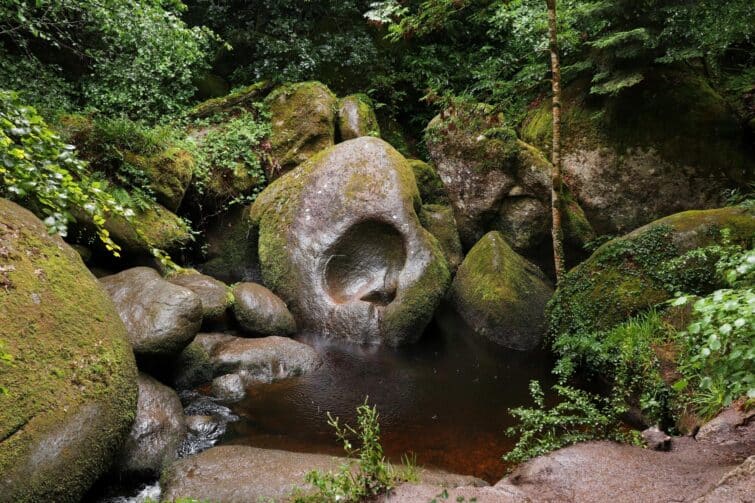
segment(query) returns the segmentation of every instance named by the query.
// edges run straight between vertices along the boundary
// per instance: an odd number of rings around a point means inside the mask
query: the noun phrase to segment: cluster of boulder
[[[315,349],[289,336],[306,333],[364,343],[396,346],[417,341],[442,302],[457,312],[474,334],[516,351],[537,348],[546,330],[544,310],[555,291],[541,267],[550,262],[550,165],[538,148],[521,140],[501,115],[484,106],[460,106],[443,112],[428,125],[427,144],[432,164],[407,158],[380,137],[380,128],[368,97],[356,94],[339,100],[324,84],[309,82],[275,87],[259,84],[197,106],[191,113],[199,119],[230,110],[244,114],[262,99],[270,112],[272,133],[267,148],[266,176],[272,181],[251,206],[220,214],[208,228],[205,262],[175,274],[149,267],[132,267],[96,280],[75,252],[28,211],[0,198],[0,357],[7,351],[15,363],[4,366],[0,392],[0,413],[0,501],[76,501],[107,469],[124,476],[163,476],[167,495],[225,500],[275,498],[289,492],[293,479],[277,477],[282,469],[298,473],[333,461],[302,456],[297,467],[282,452],[221,446],[176,462],[178,457],[211,447],[222,429],[219,405],[243,399],[249,386],[317,371],[323,362]],[[649,168],[665,151],[631,145],[629,159],[619,153],[626,143],[567,128],[565,232],[569,244],[580,248],[601,234],[647,225],[604,246],[570,273],[553,300],[557,323],[605,327],[674,294],[626,250],[660,228],[675,250],[667,259],[718,241],[721,227],[750,240],[754,229],[753,211],[742,208],[687,212],[649,223],[676,210],[717,205],[717,196],[697,190],[698,176],[681,177],[671,160]],[[129,161],[144,168],[158,202],[136,216],[136,226],[114,218],[106,226],[131,257],[147,256],[152,247],[176,251],[193,238],[177,214],[190,203],[192,160],[179,150]],[[536,487],[548,487],[555,500],[574,497],[579,476],[594,469],[589,448],[641,465],[644,454],[588,443],[530,463],[493,489],[468,480],[400,488],[385,500],[426,501],[441,484],[465,486],[452,494],[504,501],[527,501]],[[244,194],[256,181],[220,171],[211,173],[206,197],[224,199]],[[681,201],[642,203],[650,186],[671,179]],[[533,110],[520,135],[535,144],[545,144],[543,110]],[[733,466],[727,450],[710,471],[701,499],[717,490],[712,483]],[[738,159],[709,166],[705,181],[739,169]],[[725,111],[707,101],[711,122],[727,124]],[[263,475],[226,484],[227,474],[241,471]],[[201,447],[186,448],[186,438],[201,438]],[[201,387],[213,396],[200,398],[188,391]],[[191,131],[199,142],[207,131]],[[692,174],[703,168],[683,164]]]

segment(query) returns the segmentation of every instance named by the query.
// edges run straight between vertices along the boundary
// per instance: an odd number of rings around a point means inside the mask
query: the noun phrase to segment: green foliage
[[[118,203],[105,189],[102,183],[89,176],[86,164],[77,159],[73,146],[64,144],[32,107],[23,105],[15,93],[0,90],[0,153],[2,160],[0,167],[0,195],[20,202],[29,207],[43,219],[50,231],[65,236],[67,232],[68,223],[74,220],[73,209],[87,211],[95,225],[100,239],[117,257],[119,248],[111,239],[104,226],[107,215],[119,215],[129,219],[133,214],[133,210]]]
[[[742,396],[746,396],[750,404],[755,403],[755,346],[753,342],[755,335],[755,290],[752,286],[755,282],[755,251],[749,250],[727,256],[719,262],[719,272],[723,274],[730,288],[721,289],[694,301],[689,296],[681,296],[672,303],[677,306],[692,304],[693,320],[685,331],[679,333],[677,339],[682,349],[679,359],[679,369],[684,377],[674,384],[675,390],[683,393],[683,399],[688,400],[702,417],[710,417]]]
[[[366,398],[364,403],[357,408],[357,429],[346,424],[342,424],[328,412],[328,424],[333,427],[347,455],[357,460],[341,466],[337,473],[313,471],[307,474],[305,481],[315,487],[315,492],[307,494],[300,491],[295,496],[296,502],[329,502],[333,501],[356,502],[375,497],[388,491],[401,482],[416,479],[416,468],[406,457],[403,470],[398,470],[385,460],[380,442],[380,433],[379,418],[376,407],[370,407]],[[356,437],[360,447],[355,447],[351,440]]]
[[[46,80],[57,83],[70,82],[42,95],[42,104],[47,104],[57,95],[74,93],[80,104],[96,108],[108,114],[124,113],[142,119],[158,120],[163,114],[177,112],[194,94],[194,78],[206,68],[209,51],[216,38],[207,28],[188,28],[179,17],[185,6],[178,0],[143,0],[135,2],[124,0],[74,0],[63,2],[52,0],[25,1],[11,0],[0,5],[0,33],[5,37],[5,52],[17,63],[2,68],[3,73],[14,68],[25,69],[25,75],[32,76],[29,68],[43,68]],[[22,81],[16,78],[14,89],[26,91],[28,99],[36,99],[34,92],[42,86],[33,79]],[[13,76],[6,73],[0,79],[4,85],[13,84]],[[43,63],[51,60],[61,63],[57,65]],[[62,101],[57,107],[68,105]]]
[[[534,408],[515,408],[509,412],[520,421],[518,425],[508,428],[507,435],[518,436],[517,445],[509,452],[503,456],[503,460],[510,463],[519,463],[554,450],[579,442],[597,439],[608,439],[636,443],[637,435],[620,430],[617,426],[626,407],[621,400],[607,399],[566,385],[555,385],[554,389],[559,396],[557,404],[549,410],[546,406],[545,397],[538,381],[531,381],[530,392],[535,404]]]

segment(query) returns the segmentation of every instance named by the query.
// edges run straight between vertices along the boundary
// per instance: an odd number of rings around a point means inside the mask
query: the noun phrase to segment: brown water
[[[343,454],[331,428],[327,424],[327,410],[353,425],[356,407],[368,396],[369,403],[377,406],[380,418],[383,445],[388,458],[397,462],[405,452],[415,454],[418,464],[476,476],[491,482],[499,480],[507,468],[500,457],[513,446],[514,440],[505,435],[506,428],[514,423],[508,408],[531,404],[527,387],[530,380],[538,378],[546,387],[554,381],[550,373],[551,363],[547,355],[541,352],[518,352],[504,349],[476,338],[457,320],[447,315],[429,326],[421,342],[406,348],[396,349],[321,341],[315,337],[302,339],[319,350],[325,363],[317,372],[299,378],[251,387],[247,399],[231,407],[242,419],[230,425],[222,443],[338,455]]]

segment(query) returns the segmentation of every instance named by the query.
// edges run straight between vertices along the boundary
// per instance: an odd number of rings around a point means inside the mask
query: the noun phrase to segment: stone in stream
[[[190,290],[164,280],[156,270],[145,267],[137,267],[99,279],[110,295],[122,320],[128,329],[129,339],[136,354],[149,355],[172,355],[181,351],[193,338],[199,330],[202,320],[202,303],[199,296]]]
[[[246,395],[246,391],[244,383],[241,376],[235,373],[230,373],[219,376],[213,379],[211,387],[212,395],[220,401],[226,403],[232,403],[242,400]]]
[[[190,271],[185,273],[180,273],[168,278],[169,282],[186,288],[198,295],[202,303],[203,323],[209,323],[213,324],[222,323],[225,318],[227,309],[233,304],[233,297],[228,286],[222,282],[215,279],[209,276]]]
[[[213,347],[220,341],[232,339],[232,335],[221,333],[199,333],[194,339],[175,359],[172,363],[170,377],[173,386],[179,390],[191,389],[211,381],[213,377],[212,363],[210,359],[210,353]]]
[[[450,297],[453,307],[475,332],[500,345],[518,350],[530,350],[537,346],[546,330],[545,307],[553,292],[551,287],[539,269],[513,251],[501,234],[495,231],[487,234],[472,248],[458,270],[450,291]]]
[[[136,417],[129,436],[120,451],[115,469],[122,474],[158,476],[163,468],[177,457],[179,448],[186,434],[186,425],[181,401],[175,392],[144,373],[140,373],[137,380],[139,393]]]
[[[220,446],[180,460],[172,465],[162,474],[161,483],[163,490],[162,501],[172,501],[177,498],[189,498],[220,503],[270,501],[284,501],[297,486],[308,492],[312,487],[304,483],[305,475],[312,470],[335,471],[348,460],[327,455],[298,453],[244,446]],[[434,484],[452,487],[464,485],[486,485],[483,481],[472,477],[428,470],[420,470],[419,477]]]
[[[293,334],[296,330],[296,324],[285,303],[272,292],[263,286],[255,283],[239,283],[233,289],[234,304],[233,309],[236,319],[244,330],[257,335],[270,336],[281,336]]]
[[[10,364],[0,360],[0,502],[79,502],[93,482],[105,472],[129,431],[137,403],[136,366],[127,338],[126,330],[106,292],[83,264],[78,254],[59,237],[50,235],[46,226],[29,211],[5,199],[0,199],[0,353],[11,356]]]
[[[319,154],[273,183],[260,195],[251,210],[252,222],[259,227],[259,255],[265,284],[286,302],[301,329],[363,343],[396,345],[417,341],[449,284],[450,275],[446,261],[436,239],[421,226],[417,214],[422,206],[413,172],[404,158],[387,143],[377,138],[362,137],[344,142]]]

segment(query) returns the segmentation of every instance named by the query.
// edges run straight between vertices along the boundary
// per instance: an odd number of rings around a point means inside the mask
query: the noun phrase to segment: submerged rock
[[[338,128],[341,140],[344,141],[364,136],[380,137],[380,128],[373,108],[371,99],[367,96],[362,94],[358,94],[345,97],[340,100],[338,111]]]
[[[268,382],[304,374],[318,368],[322,362],[316,351],[307,345],[285,337],[272,336],[263,338],[246,338],[234,337],[217,343],[211,351],[210,356],[215,376],[233,373],[238,374],[246,384],[258,382]]]
[[[112,298],[120,316],[128,329],[129,339],[135,353],[147,355],[171,355],[180,352],[193,338],[199,330],[202,320],[202,304],[200,298],[192,291],[164,280],[154,269],[138,267],[99,279]]]
[[[499,232],[489,232],[470,251],[458,270],[450,291],[451,302],[454,308],[474,331],[494,342],[513,349],[526,350],[536,348],[546,331],[545,307],[553,292],[541,271],[535,266],[514,252]]]
[[[447,265],[436,239],[421,227],[417,214],[420,208],[420,200],[413,174],[404,158],[384,141],[376,138],[364,137],[342,143],[323,152],[270,185],[258,198],[251,210],[252,221],[259,226],[259,253],[264,282],[287,303],[301,329],[310,330],[329,336],[346,338],[356,342],[399,344],[416,340],[430,319],[448,285],[450,277]]]
[[[121,449],[116,466],[117,471],[126,474],[158,476],[163,468],[176,459],[179,447],[184,439],[186,428],[181,401],[174,391],[145,374],[140,373],[137,380],[139,390],[137,414],[129,436]]]
[[[335,140],[335,133],[337,102],[335,95],[324,85],[318,82],[304,82],[293,84],[289,84],[276,88],[265,100],[272,116],[272,155],[279,167],[279,171],[268,173],[269,178],[273,178],[292,169],[322,150],[332,146]]]
[[[233,287],[233,296],[235,300],[233,309],[236,319],[244,330],[258,335],[269,336],[275,335],[280,336],[293,334],[296,330],[296,322],[283,301],[268,289],[256,283],[240,283]]]
[[[129,431],[137,403],[136,369],[125,328],[107,294],[84,265],[76,252],[56,236],[51,236],[44,224],[28,211],[4,199],[0,199],[0,352],[12,358],[10,364],[0,360],[0,502],[78,502],[94,481],[105,472]]]
[[[202,304],[202,312],[203,322],[216,323],[223,322],[228,309],[233,303],[233,297],[228,286],[222,282],[206,275],[189,272],[187,273],[180,273],[169,278],[168,281],[176,285],[181,286],[190,290],[199,296]]]

